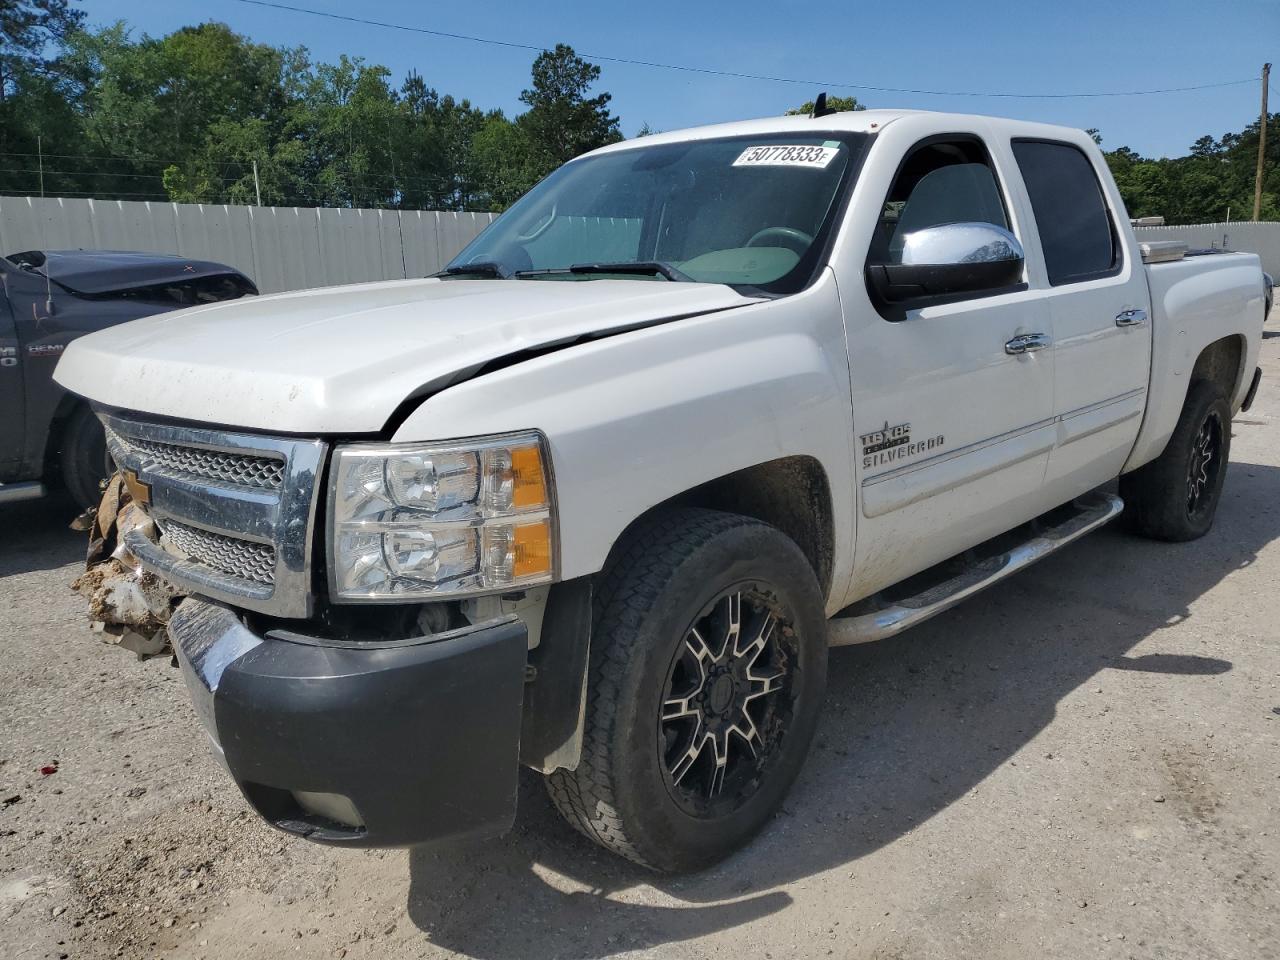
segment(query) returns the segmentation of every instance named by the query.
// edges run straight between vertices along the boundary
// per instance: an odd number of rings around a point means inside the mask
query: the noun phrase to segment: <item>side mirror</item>
[[[900,260],[892,263],[868,264],[868,276],[873,288],[884,301],[894,304],[1013,287],[1021,283],[1025,258],[1023,249],[1015,236],[1006,229],[990,223],[962,222],[925,228],[906,234]]]

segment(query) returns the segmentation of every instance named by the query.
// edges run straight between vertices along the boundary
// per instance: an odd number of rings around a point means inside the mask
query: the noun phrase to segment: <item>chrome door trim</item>
[[[861,486],[865,488],[886,481],[899,478],[964,456],[981,450],[996,444],[1016,438],[1054,424],[1058,418],[1051,417],[998,435],[974,442],[962,447],[935,455],[914,463],[904,465],[863,480]]]
[[[1146,387],[1139,387],[1116,396],[1069,411],[1058,417],[1059,425],[1057,446],[1060,448],[1141,415],[1144,408],[1140,402],[1127,409],[1123,406],[1133,400],[1143,398],[1147,392]]]
[[[947,456],[932,458],[903,472],[896,471],[873,478],[875,482],[863,484],[861,510],[864,517],[873,518],[886,514],[998,472],[1012,468],[1048,453],[1055,444],[1054,420],[1049,419],[989,440],[964,447]]]
[[[1146,393],[1146,387],[1139,387],[1116,396],[1093,403],[1059,415],[1056,419],[1061,420],[1066,420],[1128,400]]]
[[[1145,394],[1147,388],[1141,387],[1122,394],[1049,418],[945,452],[863,479],[861,486],[867,487],[937,465],[1050,425],[1081,416]]]
[[[885,514],[1015,465],[1040,454],[1057,449],[1140,415],[1143,409],[1140,402],[1131,409],[1124,409],[1122,404],[1141,399],[1146,393],[1146,388],[1138,388],[1107,399],[991,437],[865,478],[859,484],[862,494],[861,513],[870,519]],[[940,477],[936,483],[922,485],[915,489],[903,489],[896,494],[879,490],[880,485],[897,480],[904,480],[924,471],[931,470],[1003,443],[1010,443],[1008,455],[990,462],[962,477]],[[1038,431],[1047,431],[1037,442],[1013,443],[1030,439]],[[873,503],[868,504],[866,496],[873,493]]]

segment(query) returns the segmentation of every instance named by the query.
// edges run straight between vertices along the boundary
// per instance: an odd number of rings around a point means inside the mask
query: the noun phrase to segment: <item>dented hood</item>
[[[102,404],[175,418],[266,431],[308,434],[376,432],[403,401],[450,383],[493,361],[594,336],[754,302],[726,286],[641,279],[572,281],[423,279],[323,288],[219,303],[144,318],[80,338],[67,348],[54,377],[65,388]]]

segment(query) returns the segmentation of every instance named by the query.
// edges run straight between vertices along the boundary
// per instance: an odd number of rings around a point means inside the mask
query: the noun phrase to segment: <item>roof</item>
[[[221,263],[136,251],[64,250],[60,251],[30,251],[8,255],[6,259],[43,276],[76,293],[90,295],[147,287],[211,276],[242,275],[240,271]]]
[[[903,109],[869,109],[857,111],[839,111],[816,118],[806,115],[785,115],[687,128],[626,140],[606,146],[583,156],[589,156],[652,145],[725,137],[794,133],[805,134],[815,131],[845,131],[857,133],[877,133],[896,120],[908,117],[927,117],[948,118],[953,122],[978,122],[1011,135],[1073,137],[1084,136],[1076,129],[984,115],[975,115]]]

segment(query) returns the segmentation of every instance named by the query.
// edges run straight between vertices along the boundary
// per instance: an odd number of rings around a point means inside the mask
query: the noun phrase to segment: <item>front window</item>
[[[532,279],[587,279],[622,276],[742,285],[782,294],[802,288],[812,275],[842,195],[852,179],[866,143],[866,134],[819,132],[806,135],[774,134],[641,146],[569,162],[540,183],[459,254],[445,270],[453,276],[484,275]]]

